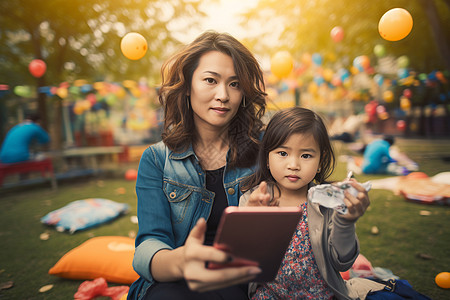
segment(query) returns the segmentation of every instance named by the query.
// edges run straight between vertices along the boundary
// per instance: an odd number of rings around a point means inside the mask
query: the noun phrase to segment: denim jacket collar
[[[190,156],[192,155],[197,159],[198,159],[196,156],[192,146],[192,144],[190,144],[188,148],[183,152],[179,153],[172,151],[170,152],[169,157],[170,159],[181,160],[185,159]]]
[[[190,156],[194,156],[197,161],[199,160],[194,151],[192,144],[190,144],[188,148],[183,152],[179,153],[172,151],[170,152],[169,157],[171,159],[178,160],[182,160],[187,158]],[[226,158],[228,163],[229,150],[228,150]]]

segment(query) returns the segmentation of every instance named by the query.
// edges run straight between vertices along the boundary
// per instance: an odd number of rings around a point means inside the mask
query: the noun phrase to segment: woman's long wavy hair
[[[299,107],[292,107],[294,108],[285,109],[278,112],[272,117],[268,124],[259,150],[257,162],[257,169],[244,186],[244,191],[258,185],[262,180],[277,187],[277,184],[270,171],[267,167],[268,163],[269,152],[284,144],[292,134],[297,134],[312,135],[318,144],[320,151],[320,159],[319,166],[320,170],[313,179],[319,184],[325,183],[327,178],[331,175],[335,167],[335,155],[329,137],[327,129],[321,117],[316,113],[308,109]]]
[[[236,115],[230,123],[228,131],[230,145],[229,165],[233,167],[248,167],[254,165],[256,154],[258,150],[260,133],[263,126],[261,119],[265,112],[265,88],[263,78],[263,73],[257,61],[249,50],[231,35],[212,31],[207,31],[198,37],[191,43],[186,46],[164,63],[161,70],[162,80],[162,85],[160,89],[159,100],[164,108],[165,116],[162,137],[165,144],[172,150],[178,152],[186,150],[188,146],[194,142],[196,132],[193,119],[193,112],[186,98],[190,91],[192,78],[194,72],[198,66],[200,58],[206,53],[212,51],[219,51],[231,57],[233,61],[235,70],[245,101],[245,107],[241,105]]]

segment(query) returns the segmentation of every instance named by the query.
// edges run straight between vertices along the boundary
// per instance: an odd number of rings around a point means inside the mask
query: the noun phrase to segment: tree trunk
[[[447,40],[442,28],[439,16],[434,0],[421,0],[419,1],[425,12],[432,30],[432,34],[442,60],[444,64],[445,69],[450,69],[450,50],[449,41]]]
[[[45,93],[40,93],[39,90],[40,87],[45,86],[45,79],[46,78],[42,77],[37,79],[37,97],[38,109],[38,113],[41,118],[41,125],[48,133],[49,129],[48,118],[46,103],[47,98]]]

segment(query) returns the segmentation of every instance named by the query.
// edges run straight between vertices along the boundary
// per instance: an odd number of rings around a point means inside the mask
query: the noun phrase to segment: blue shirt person
[[[366,146],[364,153],[362,168],[363,173],[368,174],[384,174],[388,173],[388,165],[393,162],[393,161],[390,155],[389,150],[394,141],[392,137],[385,137],[387,138],[375,140]]]
[[[0,154],[0,161],[3,163],[14,163],[26,161],[33,159],[30,149],[31,144],[36,141],[41,144],[48,144],[50,140],[49,134],[37,123],[41,119],[36,115],[30,115],[21,123],[10,129],[5,138],[1,147]]]

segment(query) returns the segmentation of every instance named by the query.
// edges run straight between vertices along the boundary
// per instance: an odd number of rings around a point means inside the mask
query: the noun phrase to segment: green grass
[[[0,283],[14,281],[14,287],[0,291],[0,299],[72,299],[83,280],[71,280],[58,278],[47,273],[63,254],[92,237],[110,235],[128,236],[130,232],[137,232],[138,226],[130,221],[130,216],[136,215],[136,197],[134,189],[134,182],[124,180],[120,169],[114,177],[73,180],[60,183],[57,191],[52,191],[48,184],[4,191],[0,190]],[[409,202],[387,190],[372,190],[370,194],[371,206],[364,216],[357,222],[357,231],[361,244],[361,252],[375,266],[389,269],[396,275],[407,280],[419,291],[435,299],[450,299],[450,291],[439,288],[433,281],[438,272],[450,271],[450,207],[424,205]],[[72,201],[91,197],[105,198],[130,204],[130,213],[107,224],[73,234],[61,233],[40,223],[40,218],[49,212],[65,205]],[[431,176],[441,172],[450,171],[450,162],[441,159],[442,155],[450,156],[450,140],[400,140],[395,143],[403,150],[407,151],[408,155],[419,163],[420,170]],[[346,176],[345,164],[340,162],[332,178],[338,180]],[[357,179],[362,182],[383,177],[379,175],[375,176],[357,175]],[[39,292],[40,287],[53,283],[53,289],[44,293]],[[40,234],[46,232],[50,234],[49,240],[44,241],[39,238]],[[379,235],[370,234],[372,226],[378,226]],[[420,216],[421,209],[432,212],[430,216]],[[125,188],[126,194],[117,194],[117,188]],[[348,153],[343,146],[339,153]],[[424,259],[424,255],[430,258]]]

